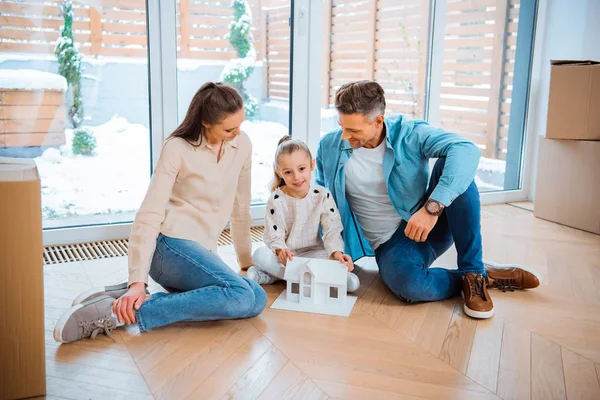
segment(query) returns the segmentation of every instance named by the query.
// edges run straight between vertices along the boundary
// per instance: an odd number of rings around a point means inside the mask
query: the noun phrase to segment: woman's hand
[[[276,253],[278,260],[282,265],[286,266],[288,259],[292,260],[295,255],[295,254],[292,250],[285,248],[287,249],[278,249],[277,248]]]
[[[131,285],[126,293],[114,302],[112,308],[120,323],[123,323],[128,325],[136,322],[135,313],[134,309],[138,310],[146,299],[145,283],[141,282],[136,282]]]
[[[349,272],[351,272],[354,268],[353,262],[351,257],[350,256],[339,251],[335,251],[331,256],[331,258],[340,262],[341,263],[346,265]]]

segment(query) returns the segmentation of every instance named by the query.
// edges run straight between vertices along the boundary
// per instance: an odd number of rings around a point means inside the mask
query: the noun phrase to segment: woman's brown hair
[[[236,89],[226,84],[219,82],[208,82],[201,86],[194,96],[190,104],[184,120],[170,136],[182,138],[194,146],[200,146],[204,137],[205,128],[202,123],[211,124],[217,124],[223,121],[227,116],[235,113],[243,108],[243,99]]]
[[[286,135],[280,139],[275,155],[274,168],[274,177],[271,183],[270,188],[271,192],[273,192],[278,188],[285,185],[284,179],[277,174],[278,164],[279,157],[286,154],[291,154],[296,151],[300,150],[305,152],[312,162],[312,155],[310,150],[307,145],[303,142],[299,140],[293,140],[290,136]]]

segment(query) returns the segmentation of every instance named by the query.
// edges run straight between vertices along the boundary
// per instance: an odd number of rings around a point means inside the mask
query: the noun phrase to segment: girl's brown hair
[[[306,144],[299,140],[293,140],[290,136],[286,135],[280,139],[275,155],[274,170],[274,177],[271,183],[270,188],[271,192],[273,192],[278,188],[285,185],[284,179],[277,174],[278,164],[279,157],[283,155],[290,154],[296,151],[300,150],[305,152],[312,162],[312,155],[310,150]]]
[[[205,132],[205,128],[202,123],[211,124],[218,124],[226,117],[237,112],[243,108],[243,99],[236,89],[226,84],[219,82],[208,82],[201,86],[194,96],[190,104],[184,120],[174,131],[171,136],[180,138],[197,147],[201,145]]]

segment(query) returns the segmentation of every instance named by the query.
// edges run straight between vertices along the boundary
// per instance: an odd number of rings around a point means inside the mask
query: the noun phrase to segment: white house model
[[[286,289],[273,304],[272,308],[344,316],[348,316],[357,298],[347,295],[347,270],[346,266],[337,261],[296,257],[288,262],[285,268],[284,278],[287,283]]]

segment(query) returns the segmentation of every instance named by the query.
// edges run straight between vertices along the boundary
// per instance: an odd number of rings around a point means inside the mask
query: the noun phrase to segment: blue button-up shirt
[[[434,128],[424,121],[406,119],[400,116],[385,119],[386,139],[386,148],[382,166],[385,180],[391,201],[399,215],[406,221],[424,205],[429,177],[429,158],[447,157],[441,178],[430,197],[448,207],[456,197],[464,193],[474,178],[481,154],[480,149],[470,141],[458,135]],[[317,153],[316,183],[329,189],[334,197],[341,216],[344,229],[345,252],[355,260],[364,256],[373,256],[374,252],[363,235],[355,215],[350,208],[346,197],[345,182],[345,166],[352,154],[352,149],[348,142],[342,139],[342,129],[324,135],[320,141]]]

